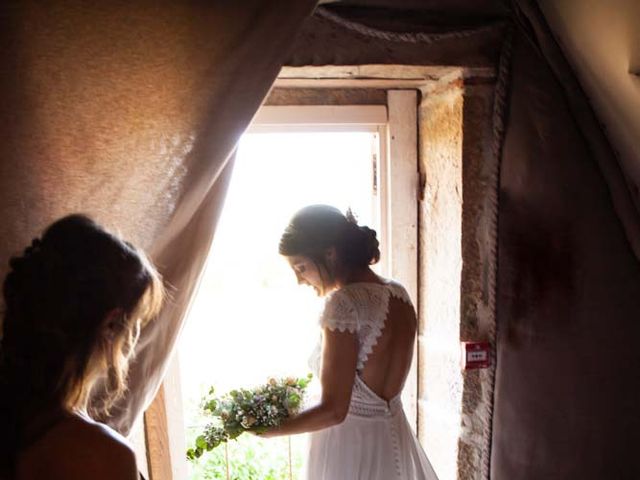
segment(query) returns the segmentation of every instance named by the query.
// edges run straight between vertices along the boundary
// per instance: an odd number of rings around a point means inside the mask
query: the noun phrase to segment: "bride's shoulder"
[[[325,296],[324,302],[323,315],[332,314],[336,312],[341,312],[352,309],[354,306],[354,301],[352,293],[347,288],[343,287],[332,292]]]
[[[387,283],[390,289],[393,293],[397,293],[400,295],[409,297],[406,289],[404,285],[398,281],[394,279],[389,279]]]

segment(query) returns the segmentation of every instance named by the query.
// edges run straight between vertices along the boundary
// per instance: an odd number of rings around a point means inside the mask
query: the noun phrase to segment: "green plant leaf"
[[[207,448],[208,444],[206,438],[203,436],[201,435],[197,437],[195,442],[197,447],[203,449]]]

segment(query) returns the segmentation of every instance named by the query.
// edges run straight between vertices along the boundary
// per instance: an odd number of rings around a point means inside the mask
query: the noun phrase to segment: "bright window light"
[[[278,244],[281,234],[293,213],[308,204],[323,203],[334,205],[344,211],[350,207],[361,223],[377,228],[376,200],[373,195],[373,154],[379,149],[376,132],[290,132],[286,133],[253,133],[244,135],[240,143],[231,183],[205,272],[180,341],[179,358],[187,441],[190,446],[203,421],[199,413],[200,399],[212,384],[220,394],[238,387],[251,387],[262,383],[270,376],[304,375],[309,371],[308,358],[318,337],[317,317],[322,302],[310,287],[299,287],[286,262],[278,253]],[[244,459],[254,458],[252,467],[261,468],[257,478],[289,478],[290,468],[294,479],[299,477],[303,454],[302,439],[294,437],[293,462],[289,466],[287,441],[258,439],[246,435],[229,445],[228,455],[231,470],[245,468]],[[217,452],[216,460],[206,461],[212,454],[205,455],[191,472],[191,478],[217,478],[211,470],[226,468]],[[267,477],[266,471],[273,472],[274,477]]]

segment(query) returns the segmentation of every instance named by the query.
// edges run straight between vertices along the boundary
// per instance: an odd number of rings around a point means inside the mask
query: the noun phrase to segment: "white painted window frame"
[[[264,106],[259,109],[247,131],[249,133],[297,132],[302,131],[314,132],[323,131],[351,131],[376,132],[387,123],[387,107],[383,105],[363,105],[313,106]]]
[[[252,133],[307,131],[361,131],[376,132],[380,139],[376,165],[377,177],[376,181],[378,194],[375,198],[382,249],[381,274],[399,280],[405,287],[416,306],[418,297],[418,194],[419,184],[417,138],[417,91],[413,89],[394,89],[387,92],[387,105],[289,106],[263,106],[257,113],[247,132]],[[417,430],[418,372],[417,345],[415,345],[413,364],[403,392],[403,401],[409,421]]]

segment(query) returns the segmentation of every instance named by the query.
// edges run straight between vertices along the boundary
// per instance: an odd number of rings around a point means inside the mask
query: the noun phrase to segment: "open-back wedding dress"
[[[350,284],[336,291],[327,298],[320,320],[321,327],[354,333],[358,340],[358,360],[348,415],[343,423],[310,434],[306,474],[307,480],[437,480],[437,477],[406,418],[399,394],[388,401],[379,396],[367,386],[360,376],[385,327],[391,299],[396,298],[411,305],[411,301],[404,287],[396,282],[387,280],[383,283],[358,283]],[[319,374],[320,360],[320,345],[310,360],[312,368]]]

